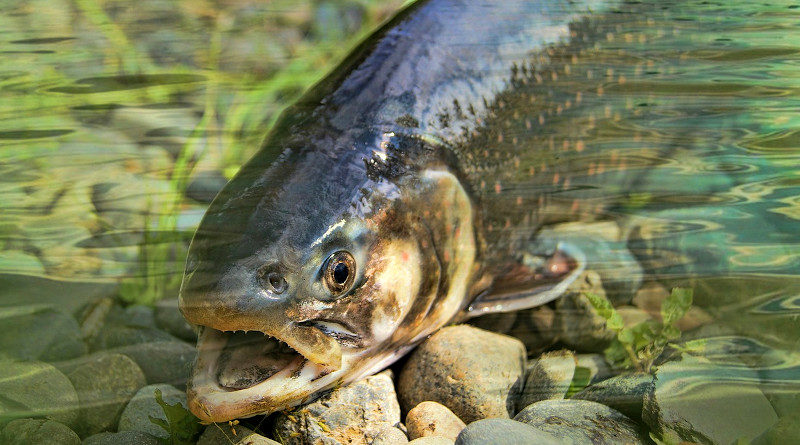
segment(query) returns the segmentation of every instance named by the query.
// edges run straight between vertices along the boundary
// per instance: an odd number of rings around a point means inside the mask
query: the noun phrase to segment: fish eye
[[[350,289],[355,279],[356,271],[356,267],[355,260],[349,252],[343,251],[339,251],[334,253],[327,259],[324,274],[324,282],[329,291],[335,296],[340,296]]]

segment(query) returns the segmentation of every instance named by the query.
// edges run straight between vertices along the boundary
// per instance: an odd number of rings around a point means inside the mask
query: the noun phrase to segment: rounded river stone
[[[630,419],[613,409],[595,402],[580,400],[545,400],[530,405],[516,415],[516,420],[548,433],[558,438],[560,444],[582,444],[591,443],[595,445],[624,443],[629,444],[640,444],[649,443],[642,439],[638,426]]]
[[[508,418],[512,414],[523,383],[526,352],[522,343],[515,338],[482,330],[468,325],[456,325],[439,330],[423,343],[413,352],[400,373],[398,386],[401,404],[408,410],[425,401],[435,401],[449,408],[463,421],[467,423],[486,418]]]

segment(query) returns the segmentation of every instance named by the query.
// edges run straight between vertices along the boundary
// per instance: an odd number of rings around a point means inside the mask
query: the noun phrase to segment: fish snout
[[[184,317],[191,323],[223,331],[234,331],[238,330],[267,332],[277,325],[289,322],[285,317],[285,304],[289,297],[287,280],[276,270],[266,271],[261,268],[244,265],[233,265],[221,270],[209,263],[198,262],[192,271],[187,273],[184,277],[179,296],[179,304]]]

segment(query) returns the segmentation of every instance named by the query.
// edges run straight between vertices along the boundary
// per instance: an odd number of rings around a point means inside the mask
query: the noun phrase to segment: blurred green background
[[[402,6],[403,1],[361,0],[252,0],[188,1],[7,0],[0,2],[3,49],[0,76],[0,279],[6,306],[26,302],[32,296],[72,307],[92,299],[91,295],[117,293],[127,302],[146,303],[177,295],[187,243],[205,208],[216,192],[254,152],[281,110],[334,66],[359,41]],[[76,295],[75,301],[65,302],[65,295]]]

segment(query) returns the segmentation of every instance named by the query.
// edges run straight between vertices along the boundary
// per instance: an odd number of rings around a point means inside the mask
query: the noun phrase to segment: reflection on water
[[[47,303],[73,314],[85,303],[122,292],[129,301],[139,291],[151,301],[175,294],[188,239],[213,194],[254,150],[277,111],[320,75],[347,36],[371,27],[383,16],[375,5],[346,4],[322,17],[309,6],[278,2],[272,7],[244,1],[205,11],[189,8],[189,2],[105,2],[104,12],[69,2],[23,2],[4,0],[2,4],[0,49],[4,61],[0,78],[0,304],[11,307]],[[626,4],[574,26],[577,38],[538,55],[544,77],[535,89],[541,99],[523,111],[543,129],[522,163],[537,171],[557,170],[571,182],[556,191],[557,201],[583,200],[593,219],[616,219],[627,234],[624,244],[644,270],[644,281],[695,288],[695,303],[712,316],[721,336],[708,340],[703,357],[760,384],[780,415],[797,408],[778,394],[796,396],[800,373],[800,130],[800,9],[793,2],[734,2],[674,1]],[[523,192],[535,195],[551,184],[527,184]],[[559,159],[559,149],[584,153]]]

